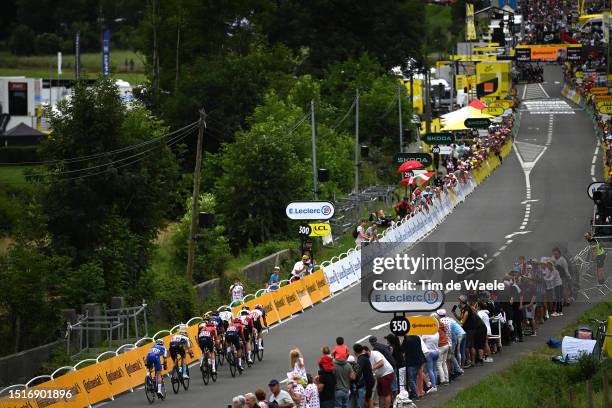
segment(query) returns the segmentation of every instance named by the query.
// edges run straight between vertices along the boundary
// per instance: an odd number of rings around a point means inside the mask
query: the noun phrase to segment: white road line
[[[527,90],[528,84],[526,84],[523,89],[523,91],[522,98],[520,99],[524,100],[525,98],[525,97]]]
[[[507,247],[507,245],[504,245],[500,247],[499,250],[500,251],[504,251]]]
[[[510,240],[510,239],[506,241],[506,244],[510,244],[514,241],[512,240]]]
[[[369,335],[366,336],[356,341],[356,343],[361,343],[366,340],[371,336]]]
[[[529,202],[537,202],[540,200],[536,199],[532,199],[530,200],[525,200],[520,203],[523,204],[527,204],[525,205],[530,206]]]
[[[489,264],[489,263],[493,262],[493,259],[487,259],[485,262],[485,264]]]
[[[520,226],[519,229],[521,230],[525,229],[525,226]]]
[[[501,253],[502,252],[499,251],[495,252],[492,256],[492,257],[496,257],[500,255]]]
[[[515,232],[504,237],[507,239],[514,237],[516,235],[522,235],[532,232],[530,231],[517,231],[519,232]]]
[[[378,330],[383,327],[389,325],[389,324],[390,323],[387,322],[383,323],[379,325],[373,327],[369,330]]]
[[[539,86],[542,91],[546,96],[548,98],[550,98],[549,94],[547,93],[541,83],[536,84]]]

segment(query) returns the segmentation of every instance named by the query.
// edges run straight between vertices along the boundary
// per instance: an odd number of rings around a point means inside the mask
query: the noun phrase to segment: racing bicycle
[[[228,350],[225,358],[228,363],[230,371],[231,376],[234,377],[236,376],[236,372],[239,372],[241,375],[243,370],[238,364],[239,359],[236,354],[237,354],[236,347],[232,343],[229,350]]]
[[[161,374],[161,396],[158,396],[157,391],[157,384],[155,371],[153,367],[147,369],[147,373],[145,379],[145,387],[144,387],[147,400],[151,404],[153,404],[156,398],[160,398],[161,400],[165,400],[166,396],[165,381],[165,374]]]
[[[217,372],[212,370],[212,364],[209,364],[209,359],[210,353],[207,349],[203,355],[202,361],[200,365],[200,370],[202,374],[203,381],[206,386],[211,378],[215,383],[217,379]]]
[[[255,332],[255,335],[251,337],[251,349],[254,357],[256,356],[257,360],[261,362],[263,358],[264,350],[264,349],[259,347],[259,343]],[[262,346],[263,344],[263,338],[262,340]],[[253,361],[255,361],[255,358],[253,358]]]
[[[178,393],[182,384],[185,391],[189,389],[190,380],[189,378],[185,378],[182,373],[182,366],[185,365],[185,369],[188,376],[189,374],[189,367],[180,354],[178,354],[176,361],[172,370],[171,379],[172,388],[174,393],[178,395]]]

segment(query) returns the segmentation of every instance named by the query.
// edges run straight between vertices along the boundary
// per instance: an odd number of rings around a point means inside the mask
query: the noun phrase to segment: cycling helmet
[[[208,323],[203,322],[199,324],[198,327],[199,330],[203,329],[207,324]]]
[[[257,304],[256,306],[255,304],[255,309],[263,309],[263,306],[261,304]]]
[[[182,323],[180,324],[179,325],[179,332],[186,331],[187,329],[187,325],[183,323]]]
[[[249,313],[248,309],[244,309],[240,311],[239,315],[242,316],[248,316],[249,314]]]
[[[211,320],[210,320],[206,322],[206,326],[213,326],[216,324]]]
[[[155,342],[156,346],[157,345],[163,346],[164,344],[163,340],[161,339],[157,339]]]
[[[223,306],[219,308],[219,311],[230,311],[231,313],[231,308],[227,306]]]
[[[245,305],[243,305],[242,309],[243,311],[246,310],[248,311],[249,309],[249,307]]]
[[[217,316],[219,315],[219,311],[217,310],[213,310],[212,312],[212,316]]]

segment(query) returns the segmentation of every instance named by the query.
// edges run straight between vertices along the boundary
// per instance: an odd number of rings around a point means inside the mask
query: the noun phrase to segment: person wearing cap
[[[294,408],[295,404],[293,400],[288,392],[281,389],[279,381],[273,378],[268,385],[271,393],[268,399],[269,403],[276,402],[279,406],[279,408]]]
[[[278,285],[280,281],[280,268],[279,266],[275,266],[272,273],[271,273],[269,282],[269,286],[278,286]]]
[[[302,278],[307,274],[308,270],[310,257],[304,253],[300,261],[296,262],[292,270],[290,279],[291,281],[298,280]]]

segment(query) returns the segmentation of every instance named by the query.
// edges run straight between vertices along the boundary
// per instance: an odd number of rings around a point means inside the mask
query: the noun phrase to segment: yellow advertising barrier
[[[612,114],[612,105],[601,105],[603,106],[599,106],[599,112],[603,114]]]
[[[592,87],[589,92],[594,95],[603,95],[608,94],[608,88],[606,87]]]
[[[535,47],[531,46],[531,59],[534,60],[538,59],[543,60],[556,60],[559,55],[559,47]]]
[[[293,313],[292,311],[293,309],[288,303],[285,297],[285,293],[287,293],[287,288],[290,286],[288,285],[278,289],[277,291],[273,292],[273,302],[275,307],[278,312],[278,316],[280,320],[282,320],[292,315]]]
[[[74,375],[77,374],[81,385],[83,386],[84,394],[89,402],[90,405],[103,401],[109,398],[113,395],[111,387],[107,380],[103,375],[103,373],[111,369],[110,359],[99,362],[70,374]]]
[[[317,285],[317,278],[321,276],[325,279],[324,275],[322,270],[319,270],[308,276],[303,279],[303,284],[307,291],[313,304],[315,304],[319,302],[323,299],[323,295],[319,289]]]
[[[311,299],[302,278],[301,280],[295,282],[290,285],[294,287],[295,292],[297,296],[302,309],[304,310],[310,307],[312,307],[313,303]]]
[[[313,274],[314,277],[315,275],[315,279],[317,286],[317,288],[320,294],[322,300],[323,299],[327,298],[332,295],[323,270],[321,269]]]

